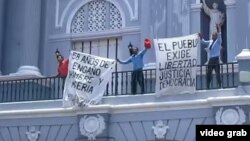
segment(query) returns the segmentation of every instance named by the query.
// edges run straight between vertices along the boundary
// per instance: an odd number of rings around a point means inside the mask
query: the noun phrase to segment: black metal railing
[[[233,88],[238,86],[238,64],[235,62],[231,63],[223,64],[220,64],[220,77],[221,83],[219,87],[217,82],[215,70],[213,69],[212,75],[212,79],[210,84],[210,88],[209,89],[229,88]],[[207,81],[208,65],[201,65],[203,66],[198,66],[196,78],[196,89],[199,90],[204,90],[208,89],[207,86]],[[217,65],[212,66],[215,68],[216,66]]]
[[[111,83],[109,83],[110,88],[109,86],[108,89],[106,91],[105,96],[112,96],[123,95],[142,94],[141,89],[141,88],[138,83],[137,87],[137,91],[136,93],[132,93],[131,83],[132,79],[132,72],[134,71],[119,71],[117,72],[113,72],[112,74],[112,78]],[[154,69],[146,69],[148,70],[143,70],[144,80],[144,94],[151,93],[155,92],[155,84],[156,70]]]
[[[221,85],[219,88],[216,78],[216,74],[214,69],[211,76],[212,78],[209,89],[229,88],[233,88],[238,86],[238,67],[237,63],[233,62],[235,63],[220,64],[220,73]],[[105,95],[107,96],[128,95],[132,95],[131,87],[132,71],[122,71],[118,72],[113,72],[112,76],[112,80],[110,84],[108,84],[112,86],[108,88]],[[156,73],[156,69],[149,69],[147,70],[143,70],[144,78],[145,91],[143,94],[153,93],[155,92]],[[199,90],[204,90],[208,89],[207,86],[207,79],[208,65],[199,65],[198,67],[197,65],[196,85],[196,89]],[[139,85],[137,85],[137,90],[136,94],[142,94],[141,91],[139,90],[141,90]]]
[[[30,101],[45,100],[49,100],[62,99],[63,95],[63,91],[65,78],[55,77],[42,77],[37,78],[32,78],[9,80],[0,80],[0,103],[7,102]],[[105,95],[107,96],[132,95],[131,86],[132,71],[121,71],[112,73],[112,78],[111,82],[107,85]],[[220,64],[220,75],[222,83],[220,88],[232,88],[238,86],[238,65],[235,63],[230,63],[226,64]],[[153,93],[155,92],[156,74],[156,69],[149,69],[147,70],[143,70],[144,78],[144,94]],[[198,90],[205,90],[207,89],[206,85],[207,67],[206,65],[202,65],[197,67],[197,71],[196,88]],[[214,71],[213,71],[212,75],[211,88],[209,89],[218,89],[217,85],[216,78]],[[141,90],[139,85],[138,85],[136,94],[142,94]]]
[[[55,77],[44,77],[42,78],[30,78],[26,79],[8,80],[0,81],[0,102],[7,102],[26,101],[47,100],[59,99],[63,99],[62,98],[64,83],[65,78]]]

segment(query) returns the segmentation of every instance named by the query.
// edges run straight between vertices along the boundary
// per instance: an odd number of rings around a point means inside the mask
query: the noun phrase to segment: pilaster
[[[4,35],[3,37],[3,31],[4,27],[3,29],[4,23],[4,3],[5,5],[4,0],[0,0],[0,76],[2,73],[1,74],[2,62],[2,58],[3,60],[2,55],[3,57],[2,52],[3,39]]]
[[[202,3],[198,2],[194,3],[196,4],[191,4],[191,15],[190,13],[191,21],[191,28],[190,26],[191,30],[190,30],[191,32],[192,33],[200,33],[201,29],[201,13]],[[201,50],[202,49],[198,48],[198,58],[197,63],[200,64],[201,62],[200,57],[201,59]]]
[[[236,41],[236,19],[235,15],[236,11],[236,0],[224,0],[224,4],[226,5],[226,9],[227,31],[227,61],[229,62],[233,62],[235,58],[237,52]]]

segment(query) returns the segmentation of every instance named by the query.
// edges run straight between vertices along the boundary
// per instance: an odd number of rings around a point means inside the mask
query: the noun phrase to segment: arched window
[[[119,11],[115,5],[109,2],[102,0],[94,0],[82,6],[76,13],[72,21],[71,26],[71,33],[73,33],[94,32],[107,30],[111,30],[120,29],[122,26],[122,20],[123,20]]]

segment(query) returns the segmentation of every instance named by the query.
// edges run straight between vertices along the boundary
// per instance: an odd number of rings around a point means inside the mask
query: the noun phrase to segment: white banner
[[[104,58],[97,56],[92,55],[74,51],[71,51],[69,59],[69,69],[67,77],[65,82],[64,93],[63,97],[64,101],[63,100],[64,107],[77,106],[87,106],[90,104],[98,104],[101,100],[106,89],[106,86],[111,79],[112,71],[112,69],[115,65],[115,60]]]
[[[183,93],[194,93],[196,89],[196,76],[197,54],[197,48],[200,46],[199,41],[198,34],[191,35],[180,37],[170,38],[158,39],[154,39],[154,43],[156,55],[156,95],[182,94]]]

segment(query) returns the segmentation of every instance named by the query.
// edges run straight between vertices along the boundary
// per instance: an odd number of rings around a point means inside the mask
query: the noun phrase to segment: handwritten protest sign
[[[199,47],[198,38],[197,34],[190,35],[181,37],[170,38],[158,39],[154,39],[154,42],[156,54],[156,95],[169,94],[193,93],[195,92],[196,86],[196,76],[197,54],[197,48]]]
[[[65,82],[64,95],[64,107],[75,106],[82,106],[92,104],[96,104],[100,102],[106,89],[107,84],[111,79],[112,68],[113,68],[115,64],[115,60],[104,58],[97,56],[92,55],[74,51],[71,51],[69,59],[69,71]]]

